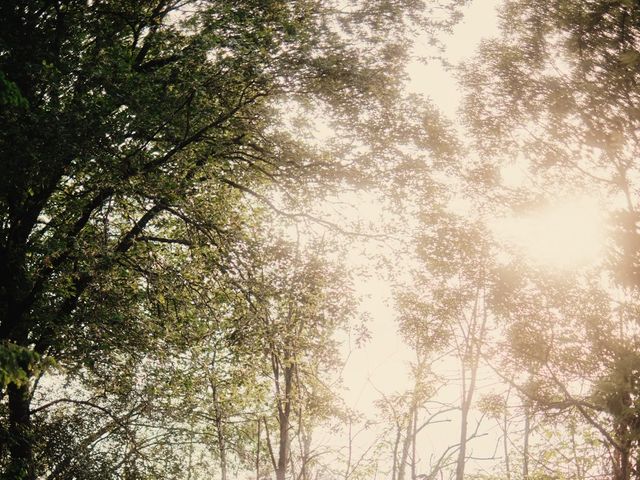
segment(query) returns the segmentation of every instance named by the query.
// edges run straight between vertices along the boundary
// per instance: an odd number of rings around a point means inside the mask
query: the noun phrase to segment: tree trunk
[[[293,388],[294,366],[288,366],[284,368],[284,381],[285,385],[284,398],[280,399],[278,407],[279,433],[279,448],[276,475],[276,480],[285,480],[287,468],[287,464],[289,457],[289,429]]]
[[[630,480],[631,476],[631,453],[632,445],[628,438],[629,434],[626,426],[624,423],[620,423],[617,428],[617,434],[619,441],[619,447],[614,449],[614,464],[613,466],[614,480]]]
[[[5,475],[6,480],[35,480],[36,476],[33,454],[33,436],[30,409],[29,383],[27,382],[19,386],[12,383],[8,385],[9,429],[9,444],[10,462]]]
[[[208,373],[210,386],[212,391],[212,398],[214,410],[214,417],[219,453],[219,461],[221,473],[221,480],[227,480],[227,466],[226,441],[224,427],[223,407],[220,401],[218,385],[218,381],[214,373],[216,366],[216,362],[217,352],[214,350],[210,369]]]
[[[466,460],[467,433],[468,429],[468,419],[469,407],[465,399],[462,406],[460,435],[460,443],[456,465],[456,480],[463,480]]]
[[[456,480],[463,480],[466,461],[466,450],[468,439],[468,418],[475,386],[475,369],[473,365],[471,368],[471,374],[470,385],[467,387],[467,370],[465,367],[465,360],[463,359],[461,368],[462,386],[461,419],[459,449],[456,464]]]
[[[393,460],[392,473],[391,480],[398,480],[398,451],[401,438],[402,426],[398,420],[395,442],[394,441]]]
[[[281,415],[280,418],[279,433],[280,437],[279,442],[279,446],[278,459],[276,471],[276,480],[285,480],[288,456],[288,423],[285,415]]]
[[[414,405],[413,417],[412,422],[413,422],[412,433],[412,439],[411,444],[412,442],[411,463],[411,480],[416,480],[417,473],[416,470],[416,453],[417,433],[418,411],[417,404]]]
[[[614,466],[614,480],[628,480],[631,478],[630,465],[630,455],[628,449],[616,449],[614,456],[615,463]]]
[[[466,462],[466,448],[469,440],[468,435],[468,424],[469,414],[471,409],[476,387],[477,375],[480,362],[482,345],[484,341],[488,317],[485,302],[485,294],[483,286],[478,286],[476,293],[476,302],[473,309],[472,318],[472,323],[469,327],[465,347],[465,354],[461,357],[462,390],[460,444],[456,465],[456,480],[464,480],[464,474]],[[465,363],[467,358],[470,360],[468,385],[467,382],[467,370]],[[476,323],[480,317],[480,324]]]
[[[312,435],[311,431],[306,429],[305,427],[301,427],[302,442],[303,450],[301,468],[300,473],[297,478],[304,480],[309,480],[310,475],[309,474],[310,467],[309,463],[311,454],[311,447]],[[302,414],[300,414],[300,418],[302,418]]]
[[[408,460],[410,451],[412,451],[411,478],[413,480],[415,476],[415,439],[416,431],[415,431],[417,420],[417,392],[414,390],[409,412],[407,413],[406,422],[407,420],[406,434],[403,443],[402,452],[398,469],[398,480],[404,480],[406,471],[406,467],[409,463]]]
[[[413,414],[411,410],[407,416],[407,425],[405,437],[403,441],[402,447],[402,451],[399,462],[398,467],[398,471],[397,480],[404,480],[409,452],[412,438]]]
[[[529,476],[529,440],[531,427],[530,426],[530,412],[529,405],[527,400],[525,400],[524,410],[525,416],[524,436],[523,455],[523,461],[522,472],[523,480],[528,480]]]
[[[503,449],[504,459],[506,474],[506,480],[511,480],[511,470],[509,453],[508,442],[508,409],[505,403],[505,407],[503,417]],[[508,401],[510,389],[508,390],[506,403]]]
[[[256,480],[260,480],[260,452],[261,444],[260,446],[261,434],[261,424],[260,419],[258,419],[257,423],[257,427],[256,450],[256,458],[255,462],[256,476]]]
[[[223,420],[219,405],[216,405],[216,418],[215,416],[217,435],[219,447],[220,464],[221,472],[221,480],[227,480],[227,465],[226,444],[225,440]]]

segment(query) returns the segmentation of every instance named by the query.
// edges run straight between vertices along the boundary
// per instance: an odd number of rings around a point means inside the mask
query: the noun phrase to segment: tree
[[[604,444],[611,452],[613,475],[617,478],[630,478],[634,443],[635,408],[630,401],[636,395],[631,370],[638,341],[627,334],[626,325],[630,318],[611,310],[609,294],[597,285],[576,286],[574,280],[546,277],[535,279],[529,271],[525,281],[512,278],[511,294],[502,289],[498,294],[500,316],[505,322],[506,340],[501,347],[504,354],[498,368],[517,379],[514,383],[535,411],[554,412],[558,415],[579,415],[588,427],[598,432]]]
[[[638,8],[627,1],[558,1],[550,7],[542,1],[508,1],[502,11],[503,38],[483,44],[476,60],[468,63],[461,72],[468,95],[465,105],[465,117],[474,139],[474,146],[487,155],[483,168],[494,172],[487,177],[495,193],[500,190],[498,168],[519,158],[540,187],[542,182],[549,186],[597,192],[607,198],[612,211],[617,211],[616,228],[620,233],[615,270],[618,280],[627,285],[634,285],[636,204],[634,174],[636,168],[635,153],[638,147],[637,133],[637,66],[638,50],[633,40],[638,33]],[[542,192],[529,192],[529,197]]]
[[[463,67],[462,78],[468,92],[465,115],[475,145],[486,159],[476,170],[486,172],[484,188],[492,194],[496,211],[523,208],[556,191],[585,192],[605,198],[617,236],[612,245],[614,254],[595,269],[575,271],[572,280],[534,268],[517,259],[504,267],[501,290],[496,291],[494,306],[505,321],[511,355],[507,361],[521,375],[516,383],[538,409],[578,412],[584,422],[598,432],[610,453],[611,477],[625,479],[637,476],[631,459],[635,457],[635,371],[633,366],[637,350],[636,320],[637,256],[637,209],[638,51],[637,41],[640,10],[633,2],[577,1],[542,2],[525,0],[506,2],[502,11],[503,37],[484,44],[475,60]],[[515,160],[522,164],[531,178],[528,184],[514,192],[500,184],[500,167]]]
[[[455,478],[459,480],[464,477],[465,468],[470,454],[468,448],[470,441],[478,436],[479,422],[474,430],[470,428],[477,388],[478,376],[489,335],[491,316],[487,298],[493,284],[493,274],[490,253],[491,243],[484,228],[470,219],[463,219],[445,210],[431,207],[429,211],[422,212],[422,221],[413,240],[415,244],[415,257],[411,280],[411,289],[405,286],[398,291],[397,298],[400,311],[400,330],[405,340],[416,353],[422,370],[427,366],[438,373],[437,361],[443,358],[454,358],[459,367],[459,374],[443,383],[448,386],[454,385],[459,388],[459,402],[447,402],[450,408],[444,410],[460,410],[460,428],[457,443],[448,446],[435,464],[431,476],[450,463],[455,464]],[[416,418],[416,427],[411,434],[414,438],[418,431]],[[411,412],[417,412],[418,403],[412,406]]]
[[[203,248],[210,248],[210,261],[233,282],[244,247],[238,232],[251,218],[250,198],[302,219],[298,194],[339,187],[342,181],[377,178],[373,152],[388,160],[384,172],[402,171],[402,163],[383,153],[392,145],[419,142],[430,115],[415,105],[410,113],[399,99],[397,83],[408,23],[421,20],[418,2],[362,2],[345,11],[328,2],[151,0],[142,2],[61,0],[32,2],[8,1],[0,5],[0,146],[3,176],[0,182],[0,351],[3,391],[2,435],[6,440],[0,462],[7,478],[32,479],[57,472],[59,456],[40,456],[55,435],[47,436],[54,414],[63,416],[61,428],[70,420],[60,402],[49,405],[37,379],[55,359],[61,372],[72,371],[74,381],[95,392],[107,386],[101,397],[122,412],[108,409],[120,435],[129,435],[124,421],[155,397],[152,384],[139,391],[142,366],[165,347],[185,348],[176,334],[166,343],[163,333],[177,330],[197,314],[190,303],[178,295],[195,285],[182,269]],[[323,149],[287,133],[284,106],[289,102],[323,111],[339,132],[348,129],[358,140],[356,149],[346,148],[352,137]],[[109,478],[122,466],[130,478],[145,476],[137,468],[140,442],[132,440],[131,448],[100,473]],[[96,431],[76,440],[80,452],[89,453],[90,438],[101,438]],[[279,206],[275,189],[284,200]],[[103,404],[93,410],[105,413]]]
[[[264,415],[265,439],[277,480],[284,480],[290,471],[294,478],[310,479],[312,465],[311,446],[313,428],[335,415],[334,395],[327,383],[330,379],[329,374],[340,364],[335,334],[341,328],[345,328],[354,314],[353,301],[348,293],[348,282],[343,273],[324,260],[326,247],[321,244],[310,246],[303,252],[299,245],[279,242],[266,252],[262,246],[261,260],[255,263],[255,290],[259,307],[256,314],[262,337],[262,353],[267,367],[265,373],[271,386],[273,415]],[[296,456],[294,444],[296,439],[301,442]]]

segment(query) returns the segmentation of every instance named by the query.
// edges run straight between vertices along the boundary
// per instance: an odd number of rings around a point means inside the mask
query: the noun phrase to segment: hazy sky
[[[371,339],[364,348],[351,350],[346,368],[343,373],[344,383],[349,390],[343,395],[348,406],[369,415],[375,414],[373,402],[380,398],[381,393],[388,394],[406,390],[408,377],[407,366],[413,355],[396,333],[395,315],[391,305],[391,285],[377,274],[377,270],[360,251],[361,247],[355,246],[352,257],[353,264],[370,269],[371,276],[358,279],[356,286],[359,294],[363,296],[362,309],[370,318],[369,326]],[[470,57],[479,44],[480,40],[497,34],[496,0],[475,0],[464,10],[465,18],[451,34],[440,36],[446,47],[444,55],[453,64]],[[411,80],[408,88],[413,92],[425,95],[448,117],[455,122],[456,111],[460,104],[461,96],[453,73],[448,71],[437,61],[426,63],[415,61],[408,67]],[[424,457],[431,452],[436,456],[447,445],[456,443],[458,430],[454,411],[451,423],[444,423],[425,430],[421,436],[422,464],[425,468],[429,459]],[[472,442],[470,448],[489,456],[493,450],[497,434],[485,436],[484,441]],[[459,384],[452,384],[439,393],[454,401],[458,396]],[[417,45],[416,56],[430,56],[427,40],[420,40]],[[365,215],[375,218],[381,206],[373,202],[363,207]],[[456,375],[457,363],[440,365],[452,375]],[[373,439],[375,433],[371,432],[360,439],[362,446]],[[480,387],[488,382],[480,380]]]
[[[496,9],[500,2],[496,0],[474,0],[464,10],[464,18],[454,29],[452,34],[443,34],[439,37],[447,47],[443,56],[452,64],[456,64],[469,58],[474,52],[482,39],[496,36],[498,32],[498,25]],[[409,67],[408,72],[411,78],[409,86],[410,91],[423,94],[431,99],[440,109],[446,115],[453,120],[460,102],[459,89],[452,72],[446,71],[438,61],[432,61],[426,64],[415,60]],[[428,56],[430,48],[426,38],[418,41],[416,54]]]
[[[390,305],[390,285],[383,279],[374,274],[372,278],[359,280],[357,288],[360,294],[364,296],[363,308],[371,318],[369,325],[372,335],[371,341],[362,349],[352,351],[345,373],[345,384],[351,389],[346,399],[354,407],[366,410],[379,395],[374,386],[387,394],[406,386],[406,361],[410,359],[411,355],[396,333],[394,313]],[[444,55],[452,63],[457,63],[471,56],[481,40],[497,34],[496,0],[475,0],[465,9],[463,21],[457,25],[452,33],[440,36],[446,47]],[[426,95],[449,117],[453,120],[461,98],[453,73],[445,70],[440,62],[434,61],[426,64],[416,61],[411,64],[409,71],[411,78],[409,90]],[[430,54],[426,40],[420,40],[417,45],[416,56],[426,56]],[[367,260],[363,257],[353,259],[354,263],[366,264]],[[381,207],[370,204],[370,208],[376,209]]]

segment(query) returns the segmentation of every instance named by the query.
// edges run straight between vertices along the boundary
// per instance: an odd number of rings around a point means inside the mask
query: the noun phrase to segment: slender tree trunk
[[[485,304],[486,298],[485,287],[480,284],[477,289],[475,303],[472,314],[472,321],[468,328],[465,345],[465,354],[462,358],[462,365],[461,369],[462,377],[462,392],[460,444],[456,466],[456,480],[463,480],[466,462],[466,448],[469,440],[468,435],[468,419],[474,397],[481,355],[481,351],[486,332],[488,317]],[[469,361],[469,381],[467,386],[467,369],[464,364],[468,357]]]
[[[463,358],[461,373],[462,373],[462,392],[461,413],[460,442],[456,465],[456,480],[463,480],[466,463],[466,450],[468,439],[468,418],[474,393],[477,369],[477,364],[474,362],[471,367],[469,385],[467,385],[467,370],[464,365],[465,362]]]
[[[33,439],[32,424],[30,412],[29,382],[26,382],[19,386],[12,383],[8,385],[9,431],[9,446],[10,462],[4,477],[7,480],[35,480],[36,476],[33,452]]]
[[[261,446],[260,442],[261,438],[261,423],[260,419],[258,419],[257,423],[257,427],[256,450],[256,458],[255,462],[256,476],[256,480],[260,480],[260,450]]]
[[[417,404],[415,404],[413,412],[413,419],[412,438],[411,469],[411,480],[416,480],[416,474],[417,476],[416,467],[416,453],[417,433],[418,411]]]
[[[301,469],[300,474],[297,476],[303,480],[309,480],[309,461],[311,453],[311,447],[312,435],[311,431],[306,429],[305,427],[301,427],[301,431],[303,442],[303,451]],[[302,414],[300,416],[302,419]]]
[[[226,445],[224,432],[224,428],[222,415],[216,398],[216,418],[215,416],[217,435],[219,447],[220,464],[221,472],[221,480],[227,480],[227,466]]]
[[[459,447],[456,465],[456,480],[463,480],[466,460],[466,452],[468,428],[469,403],[467,401],[467,394],[463,387],[463,397],[461,417],[460,440],[460,447]]]
[[[216,351],[214,351],[211,363],[211,368],[209,372],[209,380],[212,393],[212,398],[214,410],[214,417],[219,453],[219,460],[221,472],[221,480],[227,480],[227,467],[226,442],[224,428],[223,408],[220,402],[218,383],[214,373],[216,366]]]
[[[527,400],[525,400],[524,410],[525,414],[524,437],[523,453],[523,457],[522,472],[523,480],[528,480],[529,476],[529,440],[531,427],[530,426],[530,410],[529,405]]]
[[[505,406],[503,418],[503,448],[505,464],[506,476],[507,480],[511,480],[511,470],[509,453],[508,442],[508,410],[506,404]],[[509,397],[509,392],[507,395],[507,402]]]
[[[402,451],[398,467],[398,473],[397,480],[404,480],[405,477],[406,467],[408,463],[408,457],[411,444],[412,437],[413,415],[413,405],[410,411],[407,416],[407,424],[405,437],[403,441],[402,447]]]
[[[279,435],[279,447],[276,474],[276,480],[285,480],[289,455],[289,447],[290,443],[289,436],[289,429],[291,409],[291,398],[293,391],[293,383],[294,369],[291,365],[284,368],[284,398],[280,399],[278,407]]]
[[[398,420],[395,442],[394,443],[393,458],[392,473],[391,480],[398,480],[398,451],[400,443],[402,430],[402,426]]]
[[[353,450],[353,446],[352,425],[353,421],[350,415],[349,417],[348,430],[347,460],[344,475],[344,480],[348,480],[351,472],[351,466]]]

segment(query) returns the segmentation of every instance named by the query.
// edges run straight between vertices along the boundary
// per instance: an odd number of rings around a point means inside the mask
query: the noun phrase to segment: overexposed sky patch
[[[449,119],[454,120],[461,101],[461,92],[453,70],[457,64],[470,58],[477,49],[483,39],[496,37],[499,33],[497,10],[501,0],[474,0],[463,10],[464,18],[450,33],[444,32],[438,36],[444,47],[444,52],[438,52],[436,48],[431,46],[426,36],[418,39],[414,53],[414,58],[407,68],[410,79],[408,90],[413,93],[419,93],[431,99],[434,103]],[[448,69],[438,57],[444,58],[449,65]]]

